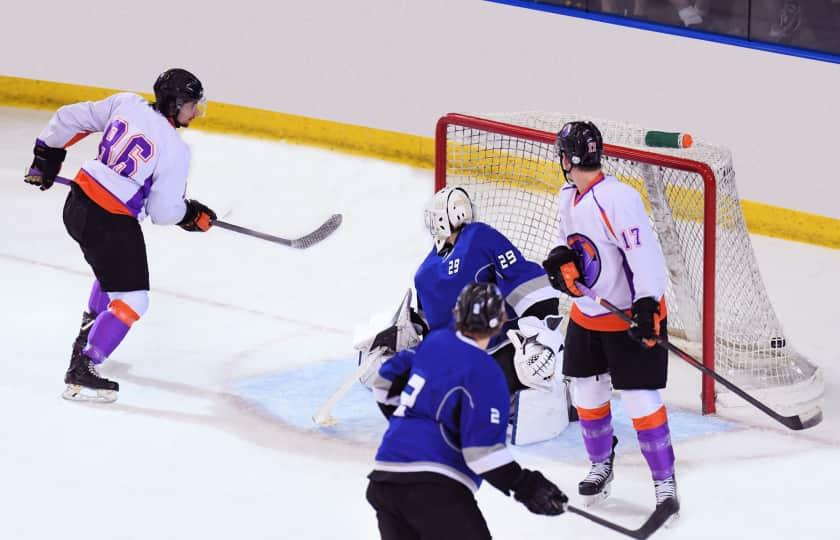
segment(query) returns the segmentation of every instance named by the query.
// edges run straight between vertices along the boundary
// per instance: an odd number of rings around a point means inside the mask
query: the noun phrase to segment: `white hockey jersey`
[[[55,113],[38,138],[49,147],[66,148],[93,132],[103,132],[96,158],[86,161],[74,180],[91,199],[111,213],[134,216],[142,221],[148,214],[154,223],[164,225],[178,223],[183,217],[187,208],[184,201],[190,156],[189,148],[167,119],[150,106],[141,96],[131,93],[118,93],[101,101],[78,103],[62,107]]]
[[[613,177],[603,175],[584,192],[579,194],[574,184],[565,186],[559,195],[560,238],[581,254],[583,263],[583,282],[597,295],[624,309],[629,309],[635,300],[645,297],[652,297],[660,301],[661,317],[666,317],[664,297],[668,279],[666,263],[658,239],[653,231],[641,197],[636,190]],[[628,324],[588,297],[574,298],[570,318],[584,328],[601,331],[627,330]]]

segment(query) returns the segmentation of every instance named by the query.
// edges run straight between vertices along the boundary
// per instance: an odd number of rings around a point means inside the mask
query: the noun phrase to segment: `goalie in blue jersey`
[[[563,431],[574,412],[570,412],[567,386],[563,380],[555,380],[555,371],[562,358],[564,335],[560,329],[559,300],[542,266],[525,258],[517,247],[503,234],[489,225],[476,220],[472,202],[464,187],[445,187],[436,193],[426,207],[425,222],[435,244],[415,272],[414,283],[417,294],[417,310],[410,313],[413,324],[401,325],[396,335],[391,327],[391,343],[385,347],[390,354],[381,355],[383,340],[378,337],[360,346],[363,355],[379,355],[360,380],[369,387],[382,362],[392,354],[419,341],[421,333],[453,327],[452,308],[461,290],[469,283],[495,283],[504,298],[507,318],[511,320],[502,333],[491,341],[489,350],[502,369],[517,412],[513,419],[513,444],[525,444],[550,439]]]
[[[503,296],[496,284],[469,283],[458,297],[454,312],[454,328],[440,328],[431,331],[416,348],[405,349],[383,364],[373,382],[374,395],[390,416],[389,427],[378,450],[367,493],[367,499],[376,511],[380,535],[383,540],[415,538],[457,539],[464,540],[492,538],[473,494],[484,480],[522,503],[534,514],[555,515],[565,512],[568,498],[539,472],[521,468],[505,446],[509,412],[508,388],[502,369],[486,351],[490,342],[501,330],[506,318]],[[405,373],[410,375],[399,397],[392,397],[394,383]]]

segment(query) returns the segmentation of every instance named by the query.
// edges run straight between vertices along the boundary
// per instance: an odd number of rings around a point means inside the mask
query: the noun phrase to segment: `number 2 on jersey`
[[[426,382],[426,379],[417,373],[413,373],[410,377],[405,387],[400,396],[400,405],[393,414],[396,416],[404,416],[407,408],[413,407],[419,394]]]

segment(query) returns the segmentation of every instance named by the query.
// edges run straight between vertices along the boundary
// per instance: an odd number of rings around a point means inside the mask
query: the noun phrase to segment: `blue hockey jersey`
[[[459,481],[475,492],[481,483],[480,474],[512,462],[513,458],[506,446],[506,437],[509,415],[509,393],[502,371],[494,359],[471,339],[454,330],[444,329],[431,332],[415,349],[404,349],[382,365],[373,385],[374,396],[381,403],[399,406],[389,420],[389,425],[376,455],[375,470],[393,472],[433,472]],[[408,384],[398,398],[387,397],[395,378],[409,372]]]
[[[535,302],[548,298],[556,297],[556,292],[551,288],[543,268],[539,264],[526,260],[518,249],[501,233],[489,225],[479,222],[475,222],[464,225],[452,249],[443,256],[439,255],[434,247],[417,270],[414,279],[419,305],[431,330],[450,327],[452,322],[452,310],[462,289],[470,282],[491,282],[497,285],[515,314],[519,315]]]

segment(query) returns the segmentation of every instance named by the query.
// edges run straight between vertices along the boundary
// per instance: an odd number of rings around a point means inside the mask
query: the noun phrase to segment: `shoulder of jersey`
[[[480,221],[474,221],[468,225],[467,231],[471,230],[471,234],[475,237],[486,237],[490,235],[496,234],[500,234],[495,228],[488,224],[484,222]]]
[[[607,195],[611,197],[618,197],[622,198],[633,197],[638,197],[639,195],[635,188],[619,180],[613,176],[609,175],[604,180],[594,187],[597,195]],[[600,198],[599,202],[603,202]]]
[[[139,105],[148,106],[147,100],[141,96],[135,93],[129,92],[121,92],[114,95],[115,99],[122,103],[135,105]]]

